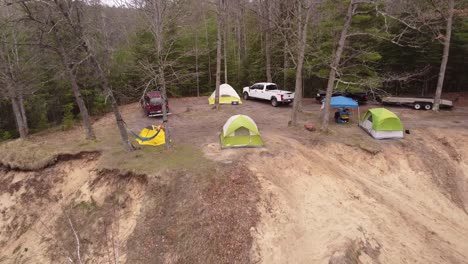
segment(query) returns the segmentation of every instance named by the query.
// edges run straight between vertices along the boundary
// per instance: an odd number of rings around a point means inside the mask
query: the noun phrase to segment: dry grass
[[[46,146],[44,144],[32,142],[27,140],[15,140],[0,145],[0,163],[10,168],[14,169],[29,170],[33,170],[46,167],[54,161],[57,157],[57,153],[52,149],[50,149]]]
[[[179,168],[190,169],[205,165],[208,161],[203,156],[202,152],[192,146],[186,145],[177,145],[168,151],[164,149],[164,146],[152,147],[144,147],[139,150],[129,153],[125,151],[121,147],[117,148],[108,149],[103,154],[98,166],[103,169],[118,169],[121,171],[128,171],[136,173],[141,173],[154,175],[167,169],[174,169]]]
[[[77,155],[83,152],[100,152],[102,155],[98,165],[98,169],[106,169],[111,170],[116,169],[122,172],[128,172],[148,174],[156,174],[161,170],[180,167],[187,168],[193,168],[204,162],[201,152],[188,145],[175,145],[171,151],[165,151],[164,146],[152,147],[144,146],[130,153],[124,150],[120,142],[120,138],[116,131],[110,130],[104,131],[102,128],[97,131],[99,140],[93,141],[84,140],[78,130],[65,132],[54,132],[37,136],[33,136],[27,139],[19,139],[6,142],[0,145],[0,164],[8,168],[27,171],[42,169],[54,164],[64,155]]]
[[[74,131],[64,132],[61,131],[48,134],[43,133],[29,137],[28,139],[19,139],[13,140],[0,144],[0,165],[13,169],[22,170],[35,170],[44,168],[55,163],[60,155],[73,155],[82,152],[89,152],[100,151],[102,143],[98,141],[87,141],[80,137],[76,137],[79,131]]]

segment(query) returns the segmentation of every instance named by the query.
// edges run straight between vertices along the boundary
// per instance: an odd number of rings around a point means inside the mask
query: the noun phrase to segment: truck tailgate
[[[290,92],[286,93],[283,93],[281,94],[285,100],[288,99],[294,99],[294,93]]]

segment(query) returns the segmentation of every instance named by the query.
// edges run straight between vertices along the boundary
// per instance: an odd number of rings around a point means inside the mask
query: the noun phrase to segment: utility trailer
[[[417,110],[431,110],[433,106],[434,102],[434,98],[424,98],[402,97],[385,97],[383,98],[382,99],[382,104],[387,105],[400,105],[409,106]],[[440,103],[440,107],[443,108],[452,108],[453,106],[453,102],[449,100],[445,100],[441,99]]]

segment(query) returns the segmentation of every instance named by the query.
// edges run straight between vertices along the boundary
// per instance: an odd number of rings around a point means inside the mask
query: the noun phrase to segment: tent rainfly
[[[260,147],[264,145],[264,144],[256,124],[250,117],[243,115],[234,115],[227,120],[221,132],[220,139],[222,148],[247,147]]]
[[[238,104],[243,104],[239,96],[232,86],[228,84],[221,84],[219,90],[219,103],[222,104],[232,104],[234,101],[240,103]],[[216,90],[215,90],[208,99],[210,105],[216,104],[215,103],[215,96]]]
[[[404,137],[403,130],[403,126],[401,120],[392,112],[384,108],[372,108],[367,111],[364,115],[359,124],[363,129],[376,139],[402,138]]]

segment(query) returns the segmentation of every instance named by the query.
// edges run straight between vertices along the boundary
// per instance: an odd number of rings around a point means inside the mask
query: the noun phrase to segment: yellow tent
[[[136,141],[141,145],[157,146],[160,145],[165,144],[165,136],[164,127],[162,126],[156,126],[152,125],[152,126],[145,127],[138,135],[134,135],[136,136]]]
[[[230,104],[233,102],[238,102],[238,104],[242,104],[242,102],[239,96],[233,87],[232,87],[228,84],[221,84],[219,90],[219,103],[222,104]],[[217,91],[214,91],[208,100],[210,105],[213,105],[215,102],[215,92]]]

